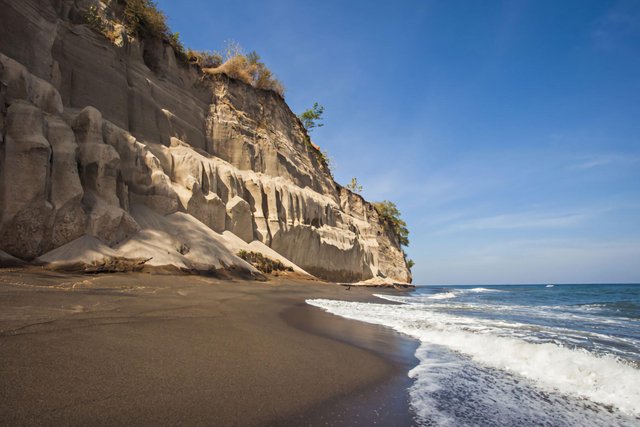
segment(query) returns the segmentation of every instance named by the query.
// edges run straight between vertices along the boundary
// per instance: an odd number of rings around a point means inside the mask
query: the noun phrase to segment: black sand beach
[[[306,298],[371,299],[372,289],[343,287],[320,282],[279,278],[266,283],[238,280],[224,281],[200,276],[135,274],[65,275],[41,270],[0,270],[0,418],[5,425],[367,425],[410,425],[412,420],[408,405],[407,387],[411,384],[406,372],[413,366],[414,343],[387,329],[334,317],[304,303]]]

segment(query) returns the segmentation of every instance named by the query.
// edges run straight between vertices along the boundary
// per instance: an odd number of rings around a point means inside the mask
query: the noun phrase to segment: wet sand
[[[141,273],[90,275],[68,275],[34,270],[0,270],[0,419],[4,425],[367,425],[411,425],[407,388],[411,384],[406,372],[414,365],[415,343],[386,328],[338,318],[303,303],[306,298],[369,300],[377,290],[344,287],[318,282],[280,278],[266,283],[180,275],[153,275]]]

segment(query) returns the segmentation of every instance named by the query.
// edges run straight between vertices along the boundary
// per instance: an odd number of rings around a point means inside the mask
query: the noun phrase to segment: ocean
[[[381,302],[367,303],[320,299],[307,300],[307,303],[339,316],[389,327],[421,342],[415,354],[420,363],[408,373],[413,380],[409,394],[417,425],[429,426],[640,426],[640,285],[555,285],[457,286],[420,286],[412,293],[404,296],[376,294]]]

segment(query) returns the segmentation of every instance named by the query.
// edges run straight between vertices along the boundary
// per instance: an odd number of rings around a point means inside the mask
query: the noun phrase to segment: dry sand
[[[410,425],[407,372],[413,365],[414,343],[385,328],[342,319],[305,304],[305,298],[371,299],[372,289],[346,288],[326,283],[280,278],[265,283],[181,275],[155,275],[140,273],[89,275],[69,275],[33,269],[0,270],[0,420],[3,425],[369,425]]]

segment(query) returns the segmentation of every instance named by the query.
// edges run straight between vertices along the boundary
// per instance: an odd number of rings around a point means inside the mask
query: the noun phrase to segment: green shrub
[[[297,116],[300,121],[307,132],[305,136],[306,143],[312,150],[315,153],[316,157],[329,175],[333,177],[331,170],[333,161],[326,151],[322,151],[319,146],[315,145],[311,140],[308,134],[315,128],[324,126],[320,121],[323,121],[322,116],[325,108],[318,103],[316,101],[312,107]]]
[[[307,131],[308,132],[312,132],[313,129],[317,127],[321,127],[324,125],[319,121],[323,121],[322,116],[324,112],[324,107],[315,102],[312,108],[308,109],[298,116],[298,117]]]
[[[387,200],[380,202],[374,202],[373,205],[379,215],[382,222],[389,227],[398,240],[399,244],[405,246],[409,246],[409,240],[408,238],[409,232],[406,226],[406,222],[400,218],[400,212],[395,204]]]
[[[263,273],[267,274],[271,273],[275,271],[288,271],[292,272],[294,268],[286,266],[280,261],[269,258],[258,252],[248,251],[244,250],[240,250],[237,254],[239,257],[253,265],[257,269]]]
[[[415,263],[412,259],[407,258],[407,254],[403,251],[403,256],[406,263],[407,268],[410,270],[414,267]]]

